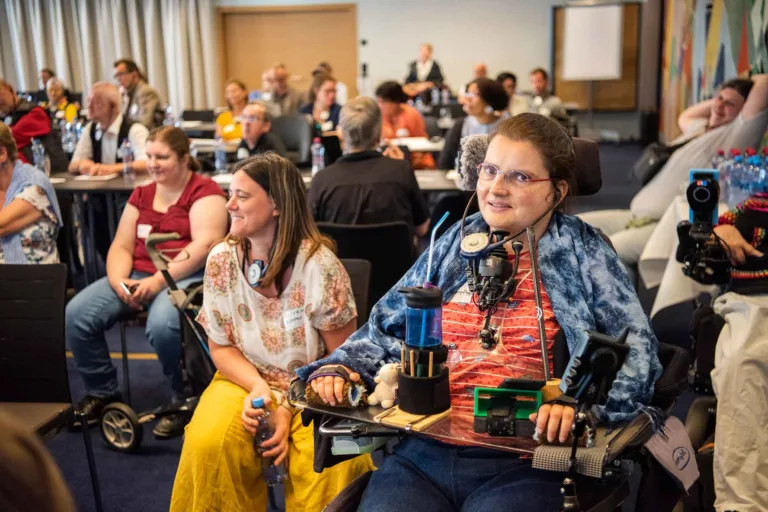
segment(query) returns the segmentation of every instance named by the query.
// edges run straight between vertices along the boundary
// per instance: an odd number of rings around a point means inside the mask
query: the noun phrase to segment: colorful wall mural
[[[678,114],[692,104],[710,98],[723,81],[738,76],[747,76],[751,65],[759,58],[768,63],[768,49],[763,41],[768,27],[768,0],[665,0],[665,30],[662,60],[662,91],[660,132],[663,140],[671,140],[680,133],[677,123]]]

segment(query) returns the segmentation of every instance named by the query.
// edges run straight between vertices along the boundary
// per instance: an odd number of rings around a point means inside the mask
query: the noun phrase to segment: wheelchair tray
[[[340,408],[311,404],[307,403],[304,391],[306,384],[298,379],[292,382],[287,398],[293,407],[319,414],[381,426],[385,425],[395,430],[423,436],[448,443],[482,447],[526,455],[532,455],[539,444],[534,439],[526,437],[501,437],[475,433],[473,429],[474,417],[472,413],[466,413],[453,410],[445,416],[419,431],[408,429],[403,426],[386,424],[386,415],[379,422],[375,418],[388,410],[378,406],[373,406],[354,408]]]

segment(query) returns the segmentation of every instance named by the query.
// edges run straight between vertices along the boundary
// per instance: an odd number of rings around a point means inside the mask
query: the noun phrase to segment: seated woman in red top
[[[418,110],[406,103],[409,98],[398,83],[393,81],[381,83],[375,92],[376,98],[382,113],[382,139],[387,140],[394,138],[415,137],[428,137],[424,119]],[[435,169],[435,162],[431,153],[424,152],[411,152],[411,161],[414,169]]]
[[[150,233],[179,233],[182,239],[158,245],[170,256],[176,256],[167,268],[181,289],[195,281],[201,281],[208,251],[213,244],[225,236],[227,228],[226,200],[223,192],[215,182],[194,172],[199,169],[199,163],[189,155],[189,139],[180,128],[162,127],[151,131],[146,144],[147,168],[154,182],[135,189],[126,206],[107,257],[107,276],[92,284],[75,296],[66,309],[66,339],[74,355],[77,369],[85,382],[87,394],[78,405],[91,423],[97,422],[104,405],[120,399],[116,370],[111,360],[104,333],[122,317],[132,311],[148,310],[146,335],[157,354],[166,377],[170,380],[175,400],[184,397],[179,361],[181,352],[179,315],[164,292],[165,282],[150,260],[144,242]],[[154,435],[171,437],[183,429],[185,420],[178,415],[162,418],[155,428]]]

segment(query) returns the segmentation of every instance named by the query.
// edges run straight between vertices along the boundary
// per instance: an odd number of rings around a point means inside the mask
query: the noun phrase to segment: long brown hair
[[[313,73],[313,77],[308,93],[308,97],[309,103],[314,104],[317,97],[317,91],[322,87],[324,83],[328,81],[337,82],[335,78],[329,73],[322,71],[324,72]]]
[[[320,233],[308,207],[305,186],[301,175],[295,165],[289,160],[271,152],[241,160],[233,169],[233,173],[242,170],[251,179],[261,186],[273,201],[278,212],[276,232],[266,272],[262,278],[261,285],[266,287],[275,282],[279,292],[282,292],[282,282],[285,272],[294,262],[303,241],[308,240],[310,244],[307,260],[323,245],[335,252],[335,245],[333,241]],[[250,244],[247,238],[228,235],[225,240],[230,244],[238,245],[244,254],[249,254]]]
[[[190,142],[189,138],[184,131],[180,128],[172,126],[162,126],[153,129],[149,134],[147,138],[147,142],[155,141],[165,143],[176,155],[179,160],[183,159],[185,155],[189,155],[189,162],[188,167],[191,171],[196,172],[202,168],[198,160],[190,155],[190,149]]]
[[[238,79],[233,78],[226,81],[224,85],[224,89],[225,88],[230,85],[235,85],[239,87],[242,91],[246,93],[246,97],[243,104],[248,105],[248,96],[247,98],[248,89],[245,83]],[[233,109],[233,105],[228,101],[225,100],[230,111]]]

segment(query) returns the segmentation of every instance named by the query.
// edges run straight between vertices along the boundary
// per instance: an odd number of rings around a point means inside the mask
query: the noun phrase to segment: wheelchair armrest
[[[379,425],[375,425],[361,421],[356,421],[331,417],[322,423],[319,428],[320,435],[331,437],[343,436],[356,438],[361,437],[393,437],[398,436],[398,430]]]

